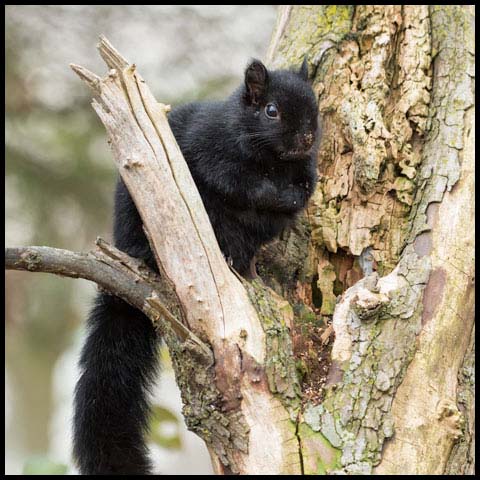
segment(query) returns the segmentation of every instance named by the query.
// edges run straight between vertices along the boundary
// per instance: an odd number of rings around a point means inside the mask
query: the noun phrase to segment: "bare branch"
[[[167,322],[180,341],[184,342],[188,341],[195,343],[211,362],[212,355],[210,349],[184,325],[177,318],[170,310],[178,308],[172,300],[172,296],[169,292],[165,292],[160,277],[145,265],[143,261],[129,256],[106,242],[99,237],[96,242],[97,250],[89,253],[80,253],[67,250],[40,246],[34,246],[5,249],[5,269],[10,270],[18,270],[48,273],[74,278],[81,278],[95,282],[102,288],[126,301],[126,302],[144,312],[152,321],[158,327],[161,321]]]

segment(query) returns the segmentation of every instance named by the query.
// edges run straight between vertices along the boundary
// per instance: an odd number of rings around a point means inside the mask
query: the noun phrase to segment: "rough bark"
[[[103,39],[99,49],[111,71],[104,80],[79,66],[73,68],[95,91],[94,108],[105,125],[118,168],[142,216],[161,274],[161,290],[169,293],[168,309],[213,355],[213,360],[166,330],[166,336],[182,397],[187,425],[206,441],[216,473],[320,474],[472,473],[474,469],[473,321],[474,253],[473,225],[474,159],[473,6],[331,6],[281,6],[267,60],[273,68],[298,65],[307,53],[322,120],[323,136],[318,158],[319,184],[307,211],[294,228],[263,249],[258,269],[263,279],[247,282],[232,273],[223,259],[195,185],[168,126],[165,106],[156,103],[140,75]]]
[[[323,139],[318,163],[321,180],[305,219],[303,232],[312,231],[295,290],[287,292],[293,302],[305,301],[316,319],[332,316],[335,334],[330,369],[322,402],[304,400],[303,421],[299,426],[305,473],[350,473],[398,473],[433,473],[473,471],[472,436],[474,429],[471,358],[466,353],[471,337],[473,318],[474,243],[473,236],[473,51],[473,10],[466,6],[300,6],[282,8],[277,26],[282,35],[274,35],[268,58],[275,67],[298,63],[305,54],[309,55],[323,118]],[[296,229],[264,256],[270,264],[289,265],[289,251],[297,262],[294,245],[305,241]],[[275,278],[277,269],[269,266],[265,269]],[[457,392],[457,375],[461,382],[460,398]],[[304,391],[311,381],[307,378],[303,381]],[[465,414],[468,426],[462,426]],[[305,322],[302,315],[295,322]]]

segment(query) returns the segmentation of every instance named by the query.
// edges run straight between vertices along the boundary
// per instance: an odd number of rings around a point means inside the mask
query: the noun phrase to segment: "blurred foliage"
[[[6,21],[6,126],[5,163],[6,185],[6,245],[33,244],[83,250],[92,244],[96,235],[108,233],[114,173],[100,124],[91,120],[91,108],[87,102],[74,100],[69,106],[63,104],[57,109],[47,107],[36,94],[35,77],[25,64],[25,53],[35,49],[34,39]],[[48,448],[49,422],[54,401],[52,397],[52,369],[58,357],[70,344],[73,330],[83,320],[75,302],[81,289],[92,291],[93,287],[85,282],[68,280],[43,274],[27,275],[17,272],[7,272],[6,277],[6,339],[6,363],[10,376],[13,402],[12,417],[18,419],[6,433],[12,439],[9,446],[31,452],[46,452]]]
[[[168,409],[158,405],[155,405],[152,409],[153,416],[150,424],[151,432],[150,430],[149,440],[164,448],[173,449],[180,449],[182,445],[180,436],[179,435],[179,419]],[[169,432],[167,431],[173,427],[174,433]]]
[[[25,462],[22,473],[24,475],[63,475],[67,474],[68,470],[68,466],[60,463],[57,463],[44,456],[32,456]]]

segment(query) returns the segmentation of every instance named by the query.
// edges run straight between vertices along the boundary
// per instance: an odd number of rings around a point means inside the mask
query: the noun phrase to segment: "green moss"
[[[284,68],[299,64],[307,53],[310,61],[319,53],[325,40],[339,42],[350,30],[354,7],[350,5],[305,5],[296,7],[291,11],[291,16],[275,57],[275,66]]]
[[[340,467],[340,463],[341,451],[333,447],[323,435],[319,432],[314,431],[307,423],[300,423],[297,434],[300,440],[303,454],[304,473],[308,474],[325,475],[334,470]],[[302,448],[307,446],[309,448]]]
[[[300,405],[301,390],[299,377],[293,353],[290,330],[287,325],[286,318],[293,318],[293,310],[291,305],[281,299],[274,299],[274,292],[270,290],[259,280],[255,280],[249,283],[244,282],[248,295],[258,314],[261,323],[266,335],[266,357],[265,368],[270,391],[278,396],[283,405],[288,408],[291,413],[297,411]]]
[[[317,316],[314,311],[309,308],[309,307],[302,303],[296,303],[293,308],[293,312],[295,317],[295,324],[300,327],[304,325],[317,325]]]

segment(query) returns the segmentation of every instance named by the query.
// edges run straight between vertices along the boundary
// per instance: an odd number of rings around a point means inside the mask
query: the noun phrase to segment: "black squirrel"
[[[299,71],[280,70],[270,71],[258,60],[252,60],[245,71],[245,82],[226,101],[193,103],[173,109],[169,116],[169,122],[203,200],[220,247],[225,257],[240,274],[246,276],[253,274],[252,262],[259,247],[273,239],[295,219],[296,214],[304,208],[315,187],[316,179],[316,148],[318,137],[316,97],[308,81],[306,58]],[[88,320],[88,335],[80,358],[81,376],[76,386],[74,424],[74,456],[82,474],[150,474],[151,468],[144,436],[147,431],[149,414],[148,393],[156,374],[159,338],[148,318],[117,297],[100,292]],[[142,258],[154,271],[158,269],[148,241],[143,231],[141,218],[121,178],[116,188],[114,223],[114,240],[117,247],[132,256]]]

